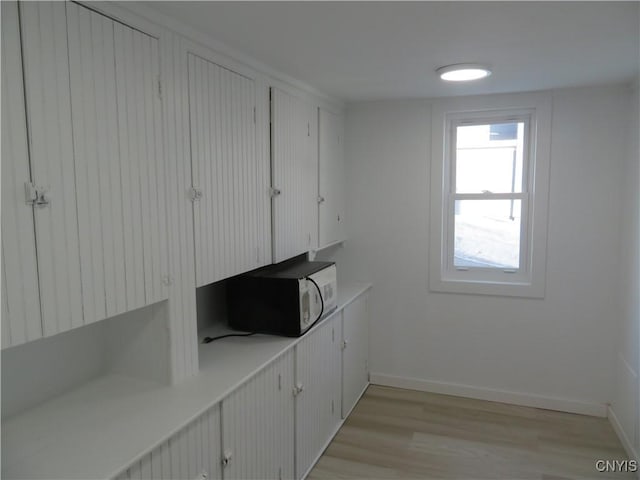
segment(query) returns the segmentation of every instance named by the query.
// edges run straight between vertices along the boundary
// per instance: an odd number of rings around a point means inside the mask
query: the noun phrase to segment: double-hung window
[[[444,100],[434,106],[433,129],[432,188],[433,192],[431,216],[432,240],[430,255],[430,284],[432,291],[537,297],[544,297],[544,283],[548,182],[550,105],[537,95],[525,95],[525,102],[518,96],[459,99],[449,105]],[[498,103],[499,108],[488,108]]]

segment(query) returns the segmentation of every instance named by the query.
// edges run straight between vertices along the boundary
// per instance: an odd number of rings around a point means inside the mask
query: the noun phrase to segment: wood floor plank
[[[635,474],[627,472],[601,473],[594,468],[597,460],[624,460],[628,458],[615,433],[606,419],[479,400],[371,385],[308,476],[308,480],[343,479],[524,479],[530,480],[633,479]]]

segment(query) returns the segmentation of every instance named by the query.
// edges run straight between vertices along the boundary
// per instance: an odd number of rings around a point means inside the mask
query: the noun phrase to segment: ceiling
[[[348,101],[426,97],[523,91],[625,82],[639,75],[639,2],[268,2],[153,2],[153,8],[190,25],[231,47],[326,93]],[[434,71],[439,66],[460,62],[488,63],[494,72],[489,78],[465,85],[447,84],[439,80]]]

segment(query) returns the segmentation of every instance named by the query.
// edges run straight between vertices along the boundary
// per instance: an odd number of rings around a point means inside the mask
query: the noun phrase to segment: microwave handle
[[[319,296],[320,300],[321,307],[320,312],[318,316],[319,317],[314,320],[314,323],[321,318],[324,312],[324,300],[322,294],[322,292],[317,282],[310,277],[306,277],[306,280],[310,281],[315,287]]]

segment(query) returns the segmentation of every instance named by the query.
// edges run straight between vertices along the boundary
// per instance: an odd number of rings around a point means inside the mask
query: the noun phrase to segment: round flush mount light
[[[486,66],[479,64],[461,63],[463,64],[454,64],[441,67],[435,70],[442,80],[454,82],[462,82],[480,79],[488,76],[491,74],[491,70]]]

